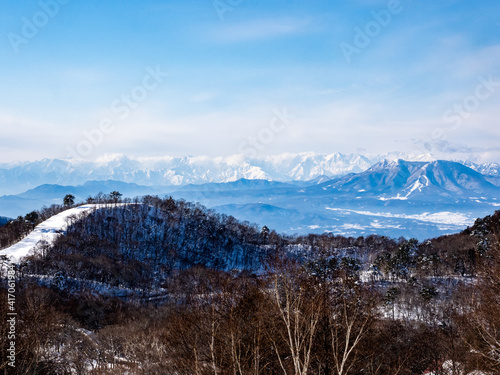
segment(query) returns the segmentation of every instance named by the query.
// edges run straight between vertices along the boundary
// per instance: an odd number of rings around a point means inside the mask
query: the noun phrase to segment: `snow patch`
[[[72,218],[77,218],[81,216],[90,214],[92,211],[106,207],[129,205],[125,203],[121,203],[119,204],[88,204],[66,210],[56,215],[41,223],[26,237],[19,242],[5,249],[0,250],[0,255],[5,255],[9,258],[11,262],[17,263],[23,258],[31,254],[39,243],[43,241],[47,242],[49,244],[53,244],[56,239],[63,233],[64,233],[70,224]]]

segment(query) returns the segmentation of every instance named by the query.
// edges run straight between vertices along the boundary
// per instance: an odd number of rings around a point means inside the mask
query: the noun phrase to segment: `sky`
[[[420,154],[430,153],[443,158],[468,158],[480,161],[500,161],[500,0],[382,0],[161,0],[55,0],[23,1],[0,0],[0,162],[69,157],[93,160],[109,154],[122,154],[132,157],[201,155],[220,156],[239,154],[255,157],[291,152],[344,153],[374,154],[395,151]]]

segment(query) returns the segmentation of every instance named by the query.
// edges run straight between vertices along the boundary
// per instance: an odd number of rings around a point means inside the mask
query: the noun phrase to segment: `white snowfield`
[[[107,203],[109,204],[88,204],[69,209],[58,214],[41,223],[26,237],[19,242],[5,249],[0,250],[0,255],[6,255],[12,263],[17,263],[23,258],[33,253],[36,246],[40,241],[45,241],[52,245],[56,239],[56,238],[65,232],[70,222],[70,218],[74,217],[75,218],[87,215],[93,211],[100,208],[117,206],[118,205],[125,205],[125,203],[121,204]]]

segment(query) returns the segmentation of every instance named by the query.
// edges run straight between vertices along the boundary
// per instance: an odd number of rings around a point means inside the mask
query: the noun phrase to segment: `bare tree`
[[[321,291],[313,284],[307,283],[306,276],[297,265],[289,261],[284,261],[272,278],[271,298],[276,310],[277,318],[281,323],[281,329],[278,325],[277,331],[271,332],[270,336],[281,368],[284,374],[306,375],[309,371],[314,340],[322,312],[324,300]],[[292,359],[293,373],[283,359],[288,356]],[[286,354],[282,351],[286,348]]]
[[[344,280],[337,286],[336,290],[330,300],[329,317],[332,354],[336,370],[336,374],[341,375],[347,374],[356,363],[357,349],[360,343],[366,335],[370,326],[373,322],[375,317],[373,296],[363,291],[363,288],[356,285],[350,285]]]

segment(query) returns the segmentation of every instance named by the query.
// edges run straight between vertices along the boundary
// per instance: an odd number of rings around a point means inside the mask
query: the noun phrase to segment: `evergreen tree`
[[[112,191],[110,194],[110,196],[114,203],[117,203],[120,199],[122,195],[120,192],[116,191]]]
[[[63,202],[64,206],[65,206],[69,207],[74,205],[75,203],[75,196],[71,194],[68,194],[64,197]]]

